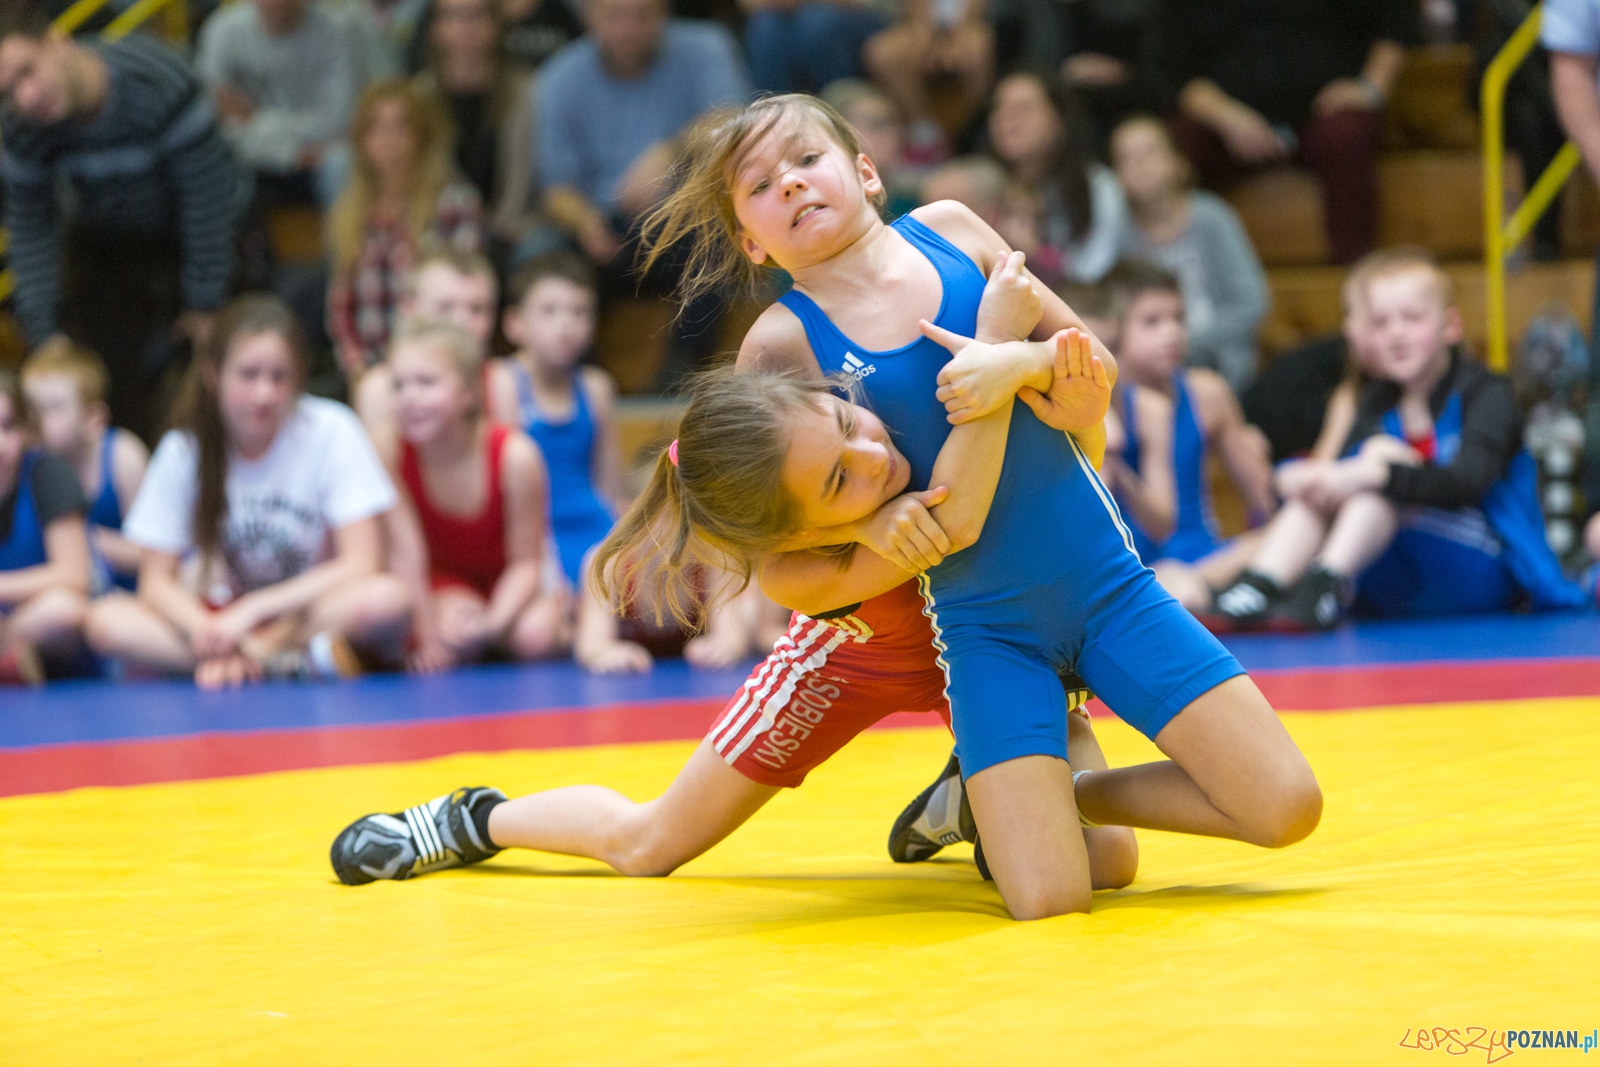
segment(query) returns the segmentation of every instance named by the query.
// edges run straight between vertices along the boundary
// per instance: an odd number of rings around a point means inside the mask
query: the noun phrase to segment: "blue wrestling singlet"
[[[103,437],[100,459],[100,491],[91,503],[85,519],[92,526],[99,526],[115,531],[120,531],[124,515],[122,505],[117,496],[112,470],[112,458],[116,429],[108,429]],[[91,536],[92,591],[97,594],[115,586],[130,592],[135,591],[137,574],[116,573],[98,549]]]
[[[527,369],[515,359],[508,361],[517,387],[519,411],[524,431],[535,440],[543,454],[549,475],[551,526],[563,571],[575,587],[579,581],[582,561],[587,552],[609,534],[615,519],[593,486],[591,471],[595,429],[581,380],[575,377],[573,384],[575,408],[572,417],[564,423],[547,422],[536,404]]]
[[[922,589],[946,675],[958,752],[966,775],[1023,755],[1065,755],[1065,700],[1056,674],[1071,667],[1124,719],[1151,738],[1193,699],[1243,671],[1229,653],[1165,592],[1134,552],[1131,534],[1089,461],[1071,438],[1042,424],[1024,404],[1014,403],[1004,467],[979,543],[949,558],[922,577]],[[926,488],[935,459],[951,428],[935,395],[937,374],[951,356],[941,345],[922,337],[895,350],[875,352],[850,342],[807,295],[792,289],[780,301],[801,319],[822,372],[852,376],[912,466],[911,488]],[[944,288],[936,324],[963,336],[972,337],[986,278],[968,256],[910,215],[893,223],[893,229],[931,261]]]
[[[18,469],[10,530],[5,540],[0,541],[0,571],[10,571],[41,565],[48,562],[48,556],[34,498],[32,479],[33,467],[41,455],[39,451],[31,449],[24,453]]]
[[[1207,467],[1208,455],[1204,438],[1187,385],[1186,374],[1180,369],[1174,379],[1173,463],[1177,495],[1177,508],[1173,533],[1160,544],[1155,543],[1131,516],[1126,516],[1139,555],[1146,564],[1162,559],[1174,559],[1190,564],[1214,552],[1222,543],[1212,505]],[[1137,386],[1123,389],[1123,419],[1127,443],[1124,454],[1126,464],[1137,473],[1140,468],[1140,448],[1134,409],[1134,396]]]

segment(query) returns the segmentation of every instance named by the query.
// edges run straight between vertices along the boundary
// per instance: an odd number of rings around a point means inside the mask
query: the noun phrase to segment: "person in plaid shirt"
[[[350,137],[356,156],[350,181],[329,213],[329,229],[335,269],[328,296],[328,326],[343,373],[352,384],[383,356],[396,322],[404,288],[419,243],[426,238],[463,252],[481,252],[483,240],[482,204],[477,192],[454,171],[447,121],[436,103],[403,82],[384,82],[369,88],[357,108]]]

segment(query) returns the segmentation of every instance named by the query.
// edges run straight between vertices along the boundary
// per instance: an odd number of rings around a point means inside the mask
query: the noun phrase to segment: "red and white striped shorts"
[[[866,728],[895,712],[937,712],[949,724],[944,673],[938,662],[933,633],[915,580],[860,605],[851,615],[825,620],[794,614],[789,632],[777,642],[772,653],[756,668],[710,730],[709,739],[728,764],[754,781],[773,786],[796,787],[814,769]]]

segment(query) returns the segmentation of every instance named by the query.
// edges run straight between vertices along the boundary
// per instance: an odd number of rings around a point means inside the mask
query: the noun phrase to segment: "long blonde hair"
[[[685,305],[706,292],[724,289],[753,291],[762,273],[740,246],[740,226],[734,212],[731,183],[747,156],[760,140],[786,122],[793,122],[797,131],[808,123],[821,130],[854,159],[864,152],[859,134],[832,105],[807,94],[793,93],[765,97],[743,107],[717,110],[696,124],[688,135],[686,149],[673,173],[673,193],[642,221],[642,243],[646,253],[641,270],[646,271],[679,241],[691,242],[686,265],[679,283],[679,296]],[[875,208],[881,209],[887,195],[881,191],[869,200]]]
[[[400,101],[416,140],[416,155],[404,222],[412,243],[418,242],[432,223],[440,194],[453,177],[452,148],[453,132],[449,118],[435,98],[405,80],[390,80],[373,84],[365,91],[356,107],[350,128],[353,163],[351,176],[329,212],[329,233],[335,271],[343,275],[352,270],[359,257],[369,219],[379,197],[378,174],[365,155],[363,143],[379,106],[390,101]]]
[[[732,573],[740,590],[748,583],[756,563],[781,547],[800,525],[799,505],[783,487],[781,475],[790,444],[790,427],[794,413],[816,406],[836,388],[832,381],[774,373],[741,373],[726,365],[695,376],[690,382],[688,406],[680,422],[675,448],[658,454],[647,486],[598,548],[593,568],[595,586],[606,600],[615,600],[625,610],[638,602],[653,603],[658,616],[666,614],[687,627],[693,622],[702,595],[693,573],[700,566],[719,567]]]

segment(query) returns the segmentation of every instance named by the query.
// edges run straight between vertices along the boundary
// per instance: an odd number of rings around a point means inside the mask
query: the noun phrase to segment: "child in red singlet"
[[[547,476],[538,450],[521,431],[491,422],[484,416],[481,344],[455,326],[423,319],[403,326],[389,354],[395,433],[380,437],[379,448],[401,488],[402,506],[415,512],[417,524],[398,524],[396,529],[421,530],[422,542],[394,546],[395,565],[427,591],[416,617],[416,646],[409,658],[414,670],[432,671],[475,660],[494,649],[524,661],[563,653],[571,642],[564,595],[549,595],[541,566],[547,542]]]

